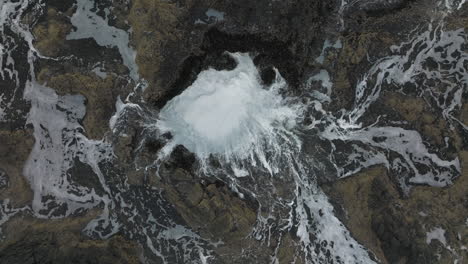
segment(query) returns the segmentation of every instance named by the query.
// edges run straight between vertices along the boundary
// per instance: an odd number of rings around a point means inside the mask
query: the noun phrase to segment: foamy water
[[[201,72],[195,82],[181,94],[173,99],[161,110],[157,126],[163,133],[170,132],[173,136],[173,145],[183,145],[190,151],[195,153],[203,161],[211,155],[230,161],[249,159],[259,159],[265,167],[271,167],[266,154],[266,148],[275,149],[279,144],[280,137],[288,137],[285,132],[294,128],[296,121],[301,115],[301,106],[288,104],[279,93],[281,89],[286,87],[286,83],[277,71],[276,81],[270,86],[262,85],[258,72],[249,54],[235,53],[230,55],[237,61],[237,67],[230,71],[219,71],[212,69]]]

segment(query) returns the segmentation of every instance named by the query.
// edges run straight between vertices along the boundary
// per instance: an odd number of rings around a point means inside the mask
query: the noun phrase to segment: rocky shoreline
[[[300,241],[292,231],[282,235],[277,229],[272,234],[282,238],[265,244],[251,235],[261,208],[254,197],[240,197],[227,183],[215,178],[202,178],[196,172],[196,157],[181,145],[159,169],[159,178],[151,177],[137,165],[150,164],[166,139],[144,140],[141,117],[131,117],[120,134],[109,128],[109,122],[117,110],[116,100],[132,97],[144,99],[144,111],[158,113],[165,104],[193,83],[201,71],[213,67],[220,70],[232,69],[236,65],[224,52],[249,52],[256,55],[254,61],[265,84],[272,83],[275,67],[290,85],[286,96],[297,96],[310,87],[320,90],[323,82],[309,81],[311,75],[327,69],[333,82],[331,103],[324,104],[324,110],[338,113],[342,109],[351,109],[355,101],[355,88],[374,61],[391,54],[392,46],[405,42],[415,29],[426,26],[439,18],[430,0],[371,1],[343,7],[344,1],[287,1],[133,0],[99,1],[91,10],[117,31],[131,31],[129,43],[136,53],[135,61],[142,83],[131,77],[118,46],[100,45],[93,38],[67,39],[68,35],[77,29],[71,18],[77,11],[76,1],[50,1],[31,5],[21,17],[21,22],[30,27],[39,57],[34,63],[34,73],[38,83],[52,89],[60,96],[80,94],[85,98],[86,114],[79,122],[86,137],[93,140],[107,139],[112,142],[115,155],[113,164],[105,164],[106,180],[118,186],[127,184],[133,193],[149,193],[157,188],[166,203],[171,204],[170,215],[205,239],[222,242],[218,247],[210,247],[217,259],[213,263],[270,263],[272,255],[276,255],[279,263],[309,263],[296,251]],[[467,86],[460,97],[463,107],[454,111],[461,125],[450,123],[438,108],[441,104],[425,93],[412,92],[412,87],[402,87],[403,91],[385,91],[362,119],[364,124],[372,124],[381,114],[419,133],[432,152],[448,159],[460,158],[461,175],[443,188],[412,184],[409,193],[405,192],[393,172],[380,165],[372,166],[352,176],[337,180],[333,175],[318,180],[334,206],[337,215],[358,242],[362,244],[379,263],[462,263],[468,260],[468,183],[467,131],[462,127],[468,125]],[[26,119],[31,103],[21,98],[28,76],[27,45],[16,36],[18,48],[13,52],[14,66],[19,75],[14,78],[3,77],[0,81],[0,99],[11,102],[4,118],[0,114],[0,184],[0,200],[8,202],[8,208],[27,208],[14,214],[1,226],[0,263],[164,263],[133,235],[122,232],[105,239],[89,236],[82,231],[103,209],[102,203],[93,209],[75,212],[70,217],[50,220],[32,217],[28,208],[34,196],[22,171],[34,146],[33,129]],[[99,184],[95,172],[86,164],[76,161],[75,167],[69,171],[70,178],[96,189]],[[446,29],[468,28],[468,3],[446,16],[443,23]],[[438,227],[444,230],[444,241],[427,236]],[[182,263],[181,257],[174,253],[168,263]],[[14,33],[5,28],[2,40]],[[288,188],[284,189],[278,196],[289,197]],[[278,186],[292,186],[289,182],[278,181]],[[464,52],[468,51],[465,34]],[[332,43],[327,47],[322,47],[325,41]],[[145,89],[133,89],[138,84]]]

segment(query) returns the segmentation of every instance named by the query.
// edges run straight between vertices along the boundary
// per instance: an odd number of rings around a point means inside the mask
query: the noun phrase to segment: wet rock
[[[467,28],[468,26],[468,7],[467,5],[463,5],[459,10],[455,10],[454,12],[455,14],[454,15],[449,17],[448,19],[447,26],[450,30],[455,30],[461,28]]]
[[[237,196],[222,182],[206,182],[196,178],[190,171],[189,164],[184,167],[174,167],[175,164],[180,165],[184,163],[177,162],[161,166],[159,173],[161,180],[157,185],[163,188],[169,199],[191,228],[195,230],[199,230],[202,234],[212,239],[221,237],[224,241],[239,240],[247,236],[253,226],[256,218],[255,209]],[[182,157],[185,155],[175,152],[174,156]],[[188,152],[185,150],[180,150],[180,152]]]
[[[35,47],[45,56],[49,56],[54,57],[65,54],[70,47],[66,43],[66,37],[71,30],[72,27],[68,17],[64,14],[52,7],[47,9],[47,13],[43,20],[36,25],[33,31],[35,38]]]
[[[140,263],[139,254],[141,250],[137,244],[124,239],[120,236],[115,236],[107,240],[92,240],[80,234],[81,230],[96,212],[83,216],[74,219],[54,220],[39,220],[27,218],[20,219],[16,218],[14,223],[8,224],[6,228],[8,234],[7,240],[0,245],[0,259],[2,263],[9,264],[23,263],[26,264],[43,264],[48,263],[52,264],[67,263],[126,263]],[[16,232],[8,232],[12,228]]]
[[[75,158],[73,162],[73,166],[68,172],[73,183],[82,186],[86,187],[90,189],[94,189],[98,195],[102,195],[106,192],[102,189],[102,185],[99,181],[98,175],[95,174],[93,170],[90,166],[86,164],[81,162],[78,158]]]
[[[363,10],[370,15],[381,15],[391,11],[394,11],[403,8],[413,1],[410,0],[371,0],[369,1],[359,2],[351,7],[359,10]]]
[[[296,70],[302,68],[310,52],[309,44],[315,38],[319,22],[317,18],[322,5],[328,5],[317,1],[283,1],[279,2],[263,1],[250,2],[226,1],[226,3],[216,3],[209,1],[182,1],[178,4],[162,1],[150,1],[141,0],[133,2],[129,12],[128,20],[133,29],[132,40],[137,51],[137,61],[141,74],[150,84],[150,88],[146,92],[146,99],[156,103],[160,100],[167,101],[166,95],[175,89],[174,84],[180,78],[186,78],[187,74],[183,66],[188,61],[199,60],[211,53],[230,51],[255,51],[270,54],[269,58],[273,58],[280,70],[291,83],[297,83],[301,73]],[[210,8],[224,13],[224,19],[212,25],[194,23],[203,11]],[[195,72],[194,77],[198,73],[195,66],[191,65]],[[272,23],[278,26],[271,28]]]
[[[14,66],[10,63],[7,63],[7,57],[2,50],[2,65],[0,65],[3,71],[10,71],[11,74],[0,74],[0,113],[0,130],[20,130],[24,129],[26,124],[27,114],[31,105],[28,101],[24,100],[22,94],[22,89],[18,87],[24,86],[28,78],[28,69],[27,54],[28,47],[27,43],[16,36],[9,30],[6,30],[5,33],[0,36],[0,42],[3,49],[3,45],[10,45],[14,46],[16,51],[11,54],[11,60],[15,61]]]
[[[55,75],[52,74],[50,69],[44,67],[39,74],[38,79],[40,82],[47,83],[47,86],[54,89],[60,94],[81,94],[85,96],[87,105],[86,112],[83,122],[88,137],[94,139],[100,139],[109,129],[109,125],[108,121],[115,111],[115,103],[117,95],[122,88],[121,80],[109,74],[104,80],[96,75],[76,73],[66,73]]]
[[[462,148],[462,135],[460,135],[458,131],[451,129],[451,124],[445,120],[441,114],[434,110],[435,106],[427,103],[431,101],[423,98],[392,92],[385,92],[381,98],[382,103],[390,108],[380,108],[388,114],[395,111],[398,115],[395,119],[408,121],[411,125],[411,129],[416,129],[432,146],[432,151],[440,153],[439,155],[445,155],[451,159],[456,158],[457,154]],[[372,109],[375,114],[381,112],[377,109]]]
[[[53,8],[59,11],[60,12],[64,12],[64,13],[70,10],[75,2],[74,0],[49,0],[45,3],[49,6],[47,7]]]
[[[9,183],[9,177],[7,173],[2,169],[0,167],[0,189],[4,189],[4,188],[8,187]]]
[[[2,188],[0,188],[0,200],[9,199],[14,206],[23,206],[29,204],[32,198],[32,193],[28,182],[22,173],[22,169],[32,149],[34,142],[31,130],[22,130],[10,131],[0,130],[0,165],[2,177]]]
[[[256,221],[256,209],[247,201],[239,197],[221,181],[201,179],[191,173],[190,163],[183,167],[177,166],[184,163],[173,161],[186,156],[187,150],[180,149],[179,152],[175,152],[167,164],[163,164],[159,170],[160,179],[155,181],[154,185],[164,190],[164,195],[186,223],[192,230],[196,230],[202,237],[213,241],[222,240],[225,244],[215,250],[218,254],[231,256],[231,261],[227,261],[229,258],[221,258],[229,263],[236,263],[237,259],[242,259],[242,250],[251,247],[247,245],[255,244],[260,243],[248,237]],[[259,256],[250,256],[249,261],[254,261]]]
[[[466,210],[468,198],[466,188],[468,161],[468,153],[464,151],[460,153],[462,161],[463,173],[453,186],[445,188],[423,187],[415,187],[409,197],[402,197],[385,168],[375,167],[324,188],[327,193],[332,199],[343,205],[347,215],[342,217],[345,223],[355,238],[371,250],[382,263],[451,263],[457,259],[466,258],[466,251],[461,250],[464,244],[466,230],[464,221],[468,218],[468,214]],[[446,231],[447,246],[440,243],[432,243],[428,247],[427,238],[428,234],[434,227],[441,227]],[[456,254],[451,253],[456,250]]]
[[[292,239],[290,234],[286,234],[281,243],[280,248],[279,246],[278,259],[279,263],[296,263],[300,264],[305,263],[304,260],[300,257],[296,256],[295,248],[297,247],[297,242]]]

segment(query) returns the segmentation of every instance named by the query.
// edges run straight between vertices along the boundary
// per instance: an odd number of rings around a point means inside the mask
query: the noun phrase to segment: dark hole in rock
[[[261,70],[260,75],[262,80],[265,85],[271,85],[274,81],[276,77],[276,74],[273,68],[271,67],[267,67],[269,68],[263,69]]]
[[[176,78],[168,92],[158,100],[152,104],[161,109],[170,100],[181,93],[194,82],[200,72],[211,67],[217,70],[229,70],[235,68],[235,61],[226,54],[226,52],[250,52],[251,55],[258,54],[254,60],[261,74],[262,81],[267,85],[271,83],[276,75],[272,67],[276,67],[281,74],[293,88],[298,86],[300,73],[296,64],[298,62],[288,48],[288,43],[269,39],[264,36],[260,36],[248,34],[229,34],[222,32],[214,27],[205,33],[201,48],[202,52],[201,55],[192,55],[186,58],[182,64]]]
[[[170,162],[179,168],[186,169],[184,170],[191,171],[196,159],[193,153],[189,152],[184,146],[180,145],[179,145],[177,146],[176,146],[172,153],[170,157]]]
[[[254,59],[254,63],[257,67],[260,73],[261,81],[262,79],[263,84],[268,86],[272,84],[274,81],[276,77],[276,73],[274,69],[274,62],[265,54],[258,54]]]
[[[164,143],[159,140],[154,139],[151,139],[146,143],[146,147],[150,153],[157,153],[164,145]]]
[[[178,75],[178,77],[172,86],[168,93],[159,100],[155,102],[155,106],[159,108],[163,108],[166,103],[176,96],[183,92],[183,90],[189,86],[196,78],[199,73],[202,69],[202,65],[205,58],[205,55],[198,56],[192,55],[185,60],[180,68]]]
[[[209,53],[206,59],[206,63],[208,67],[208,68],[212,68],[218,71],[225,70],[233,70],[237,65],[237,64],[233,58],[226,53],[218,54]],[[206,70],[206,67],[204,67],[203,70]]]

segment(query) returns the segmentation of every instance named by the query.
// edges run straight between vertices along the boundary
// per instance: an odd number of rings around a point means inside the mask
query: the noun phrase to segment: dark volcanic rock
[[[197,66],[205,57],[227,51],[255,52],[266,55],[293,86],[297,85],[302,77],[302,70],[306,66],[312,52],[311,48],[314,44],[321,22],[320,17],[328,14],[322,10],[327,10],[332,7],[328,3],[319,1],[229,1],[211,6],[225,13],[224,20],[212,25],[194,24],[200,10],[207,10],[210,5],[208,1],[184,2],[180,3],[179,9],[175,10],[175,4],[156,1],[151,4],[141,0],[134,3],[130,12],[129,22],[135,30],[134,38],[138,55],[137,60],[143,77],[147,79],[151,85],[147,92],[148,99],[160,106],[166,99],[177,95],[172,91],[176,90],[180,79],[187,79],[187,76],[195,76],[203,67]],[[139,32],[146,28],[154,27],[154,31],[143,34]],[[187,63],[189,69],[194,72],[187,72]]]

